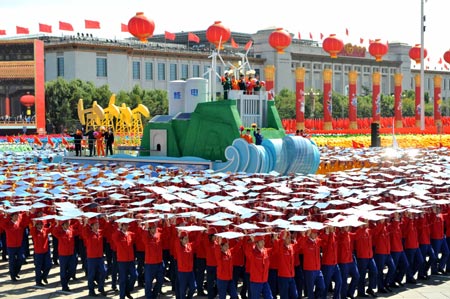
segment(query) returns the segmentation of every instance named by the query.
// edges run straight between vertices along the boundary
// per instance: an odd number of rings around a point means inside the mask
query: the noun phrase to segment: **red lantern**
[[[416,44],[415,46],[410,49],[409,54],[410,58],[416,62],[417,64],[421,63],[421,46],[420,44]],[[424,49],[424,58],[428,57],[427,56],[427,51],[428,50]]]
[[[281,54],[284,53],[284,49],[288,47],[291,44],[292,38],[290,34],[282,28],[278,28],[270,34],[269,39],[269,43],[273,48],[277,50],[277,53]]]
[[[337,54],[342,50],[344,46],[343,41],[337,38],[335,34],[330,34],[330,36],[325,39],[323,43],[323,49],[327,52],[329,53],[331,58],[337,58]]]
[[[26,92],[28,93],[20,98],[20,103],[26,107],[27,107],[27,111],[26,113],[27,115],[31,115],[31,108],[34,104],[35,102],[35,98],[34,96],[29,94],[29,92]]]
[[[135,16],[130,19],[128,23],[128,31],[134,36],[143,42],[147,42],[148,38],[152,37],[155,27],[153,20],[150,20],[146,18],[142,12],[137,12]]]
[[[374,56],[376,61],[378,62],[382,61],[382,57],[388,52],[388,45],[383,43],[382,43],[380,39],[377,39],[369,45],[369,53],[373,56]]]
[[[449,50],[445,52],[443,58],[444,56],[444,60],[448,63],[450,64],[450,50]]]
[[[231,33],[229,29],[222,25],[221,21],[215,21],[214,24],[209,27],[206,32],[206,37],[209,42],[213,44],[218,48],[220,43],[221,46],[222,45],[228,41],[231,36]],[[220,47],[223,48],[223,46]]]

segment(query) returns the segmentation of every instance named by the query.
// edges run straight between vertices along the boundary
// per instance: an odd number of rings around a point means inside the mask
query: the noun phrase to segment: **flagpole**
[[[425,129],[425,113],[424,92],[424,87],[425,83],[424,74],[424,33],[425,32],[424,21],[425,16],[424,15],[424,0],[421,0],[421,44],[420,55],[421,63],[420,76],[421,80],[420,89],[420,127],[423,132]]]

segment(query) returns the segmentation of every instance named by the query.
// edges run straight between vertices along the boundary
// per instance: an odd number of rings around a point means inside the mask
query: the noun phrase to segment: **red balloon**
[[[443,58],[444,56],[444,60],[448,63],[450,64],[450,50],[449,50],[445,52]]]
[[[329,53],[331,58],[337,58],[337,54],[342,50],[344,46],[343,41],[337,38],[335,34],[330,34],[330,36],[325,39],[323,43],[323,49],[327,52]]]
[[[231,36],[231,33],[229,29],[222,25],[221,21],[215,21],[214,24],[209,27],[206,32],[206,37],[209,42],[213,44],[218,48],[220,43],[222,49],[222,45],[228,41]]]
[[[288,47],[291,44],[292,38],[290,34],[282,28],[278,28],[270,34],[269,39],[269,43],[273,48],[277,50],[277,53],[281,54],[284,53],[284,49]]]
[[[380,39],[377,39],[369,45],[369,53],[373,56],[374,56],[376,61],[378,62],[382,61],[382,57],[388,52],[388,45],[384,43],[382,43]]]
[[[410,58],[416,62],[417,64],[420,63],[421,63],[421,56],[420,58],[421,50],[421,46],[420,44],[416,44],[415,46],[410,49],[409,54]],[[427,51],[428,50],[424,49],[424,58],[428,57],[427,56]]]
[[[155,25],[153,21],[148,19],[144,16],[143,12],[137,12],[135,16],[130,19],[128,23],[128,31],[134,36],[143,42],[147,42],[148,38],[152,37],[155,27]]]

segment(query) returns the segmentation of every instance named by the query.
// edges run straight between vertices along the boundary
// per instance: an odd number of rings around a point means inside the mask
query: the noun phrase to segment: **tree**
[[[275,101],[275,105],[278,111],[278,113],[281,119],[295,119],[296,115],[295,106],[296,108],[296,98],[295,93],[285,88],[286,89],[283,89],[276,95],[274,99]]]

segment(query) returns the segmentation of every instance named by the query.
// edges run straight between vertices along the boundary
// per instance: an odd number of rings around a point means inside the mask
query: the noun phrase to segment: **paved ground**
[[[34,281],[34,266],[31,258],[28,258],[28,264],[24,265],[20,274],[21,277],[19,281],[14,283],[10,281],[8,273],[8,263],[4,261],[0,261],[0,298],[33,298],[37,299],[58,298],[89,298],[87,288],[87,282],[82,271],[79,266],[77,275],[80,279],[74,282],[70,282],[70,287],[73,291],[72,295],[60,292],[59,277],[59,266],[52,268],[48,281],[49,283],[46,288],[36,288]],[[424,282],[420,282],[416,285],[407,285],[398,289],[394,289],[394,292],[389,294],[380,294],[380,298],[387,298],[398,299],[402,298],[409,299],[419,299],[423,298],[434,299],[439,299],[450,298],[450,276],[431,276],[430,280]],[[119,298],[119,295],[111,290],[111,282],[107,279],[105,288],[107,292],[107,298]],[[143,288],[136,288],[132,294],[134,298],[145,298]],[[175,296],[167,285],[162,289],[167,292],[166,295],[161,296],[161,298],[174,298]]]

